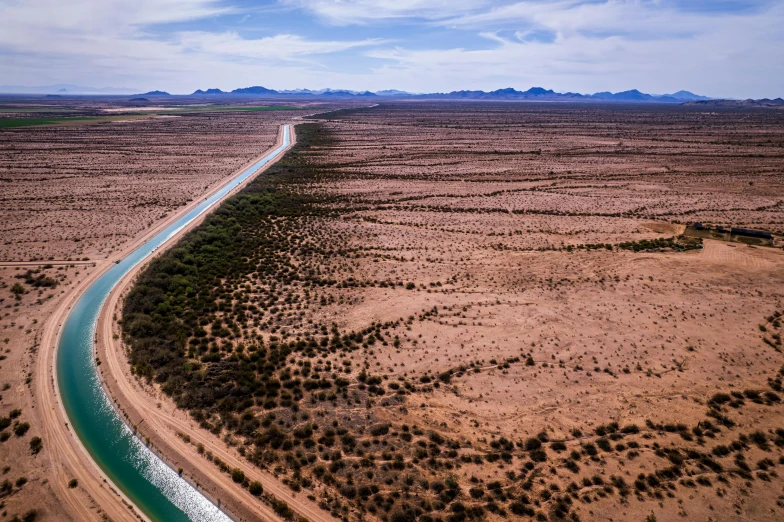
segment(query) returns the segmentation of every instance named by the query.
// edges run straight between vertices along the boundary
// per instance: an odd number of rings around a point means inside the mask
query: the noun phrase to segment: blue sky
[[[129,86],[140,90],[161,89],[179,94],[213,86],[227,90],[256,84],[278,89],[306,88],[400,89],[418,92],[541,86],[564,92],[618,91],[634,88],[657,94],[684,89],[716,97],[784,97],[784,1],[701,0],[429,0],[69,0],[0,0],[0,85],[43,85],[61,83],[96,86]]]

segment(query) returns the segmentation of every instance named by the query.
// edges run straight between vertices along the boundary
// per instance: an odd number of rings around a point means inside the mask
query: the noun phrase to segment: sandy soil
[[[392,381],[440,373],[475,363],[477,368],[433,392],[408,396],[405,409],[393,401],[374,405],[376,419],[437,430],[477,450],[502,437],[521,442],[542,432],[570,447],[600,438],[593,430],[610,422],[644,427],[632,457],[621,448],[596,460],[581,461],[577,474],[554,464],[540,480],[557,492],[592,476],[634,478],[664,466],[657,448],[690,446],[705,449],[759,429],[771,438],[783,419],[781,406],[747,404],[733,417],[736,427],[712,435],[713,441],[654,426],[700,426],[706,414],[706,404],[713,394],[765,389],[784,362],[781,353],[764,344],[760,326],[784,308],[784,252],[706,240],[703,249],[687,252],[632,252],[603,246],[679,235],[687,222],[698,221],[784,232],[781,114],[724,112],[718,115],[672,109],[603,109],[490,105],[388,104],[372,109],[341,114],[325,124],[336,136],[328,161],[341,174],[308,190],[341,195],[341,218],[323,220],[318,234],[354,254],[336,255],[319,268],[337,280],[413,282],[412,290],[375,286],[321,289],[324,299],[307,299],[283,325],[264,323],[257,332],[292,337],[334,324],[346,332],[409,317],[402,325],[384,330],[385,338],[400,338],[400,347],[376,346],[356,356],[352,369],[369,368]],[[661,521],[686,516],[701,520],[780,520],[781,478],[767,475],[750,485],[735,477],[725,485],[711,473],[705,485],[693,491],[689,484],[663,497],[641,491],[629,498],[593,494],[596,486],[577,487],[576,497],[587,497],[575,510],[583,520],[641,520],[653,512]],[[465,482],[497,480],[519,465],[516,457],[512,464],[465,466],[458,472]],[[567,251],[567,246],[601,243],[602,249]],[[780,448],[767,449],[769,458],[783,457]],[[762,459],[766,454],[751,448],[749,459]],[[247,285],[259,285],[257,275],[248,275]],[[522,362],[500,366],[514,357]],[[339,368],[340,356],[328,359]]]
[[[551,465],[540,470],[534,491],[578,483],[576,509],[582,520],[643,520],[651,513],[659,520],[781,520],[782,478],[774,472],[781,449],[750,446],[746,457],[754,469],[750,479],[695,470],[690,479],[705,478],[711,486],[683,484],[658,498],[650,489],[621,498],[583,480],[618,475],[631,485],[639,474],[664,468],[660,448],[695,447],[705,451],[760,429],[772,439],[782,420],[781,406],[747,402],[729,413],[737,426],[698,436],[667,428],[682,423],[690,429],[705,419],[706,403],[715,393],[765,389],[784,361],[764,340],[763,326],[774,311],[784,311],[784,254],[777,250],[705,240],[703,249],[689,252],[630,252],[619,249],[566,251],[567,246],[655,239],[679,234],[686,222],[700,221],[784,231],[781,116],[762,111],[703,112],[674,108],[593,107],[511,104],[385,104],[373,109],[344,114],[325,124],[337,137],[328,154],[339,177],[308,189],[345,196],[342,218],[320,223],[324,236],[358,254],[338,257],[321,268],[335,277],[412,282],[412,290],[375,286],[323,289],[326,302],[306,306],[297,314],[314,322],[289,321],[287,335],[334,322],[346,330],[359,330],[373,323],[412,317],[387,332],[400,346],[377,346],[357,354],[353,368],[368,367],[390,380],[436,374],[475,362],[478,371],[465,372],[437,390],[408,396],[405,408],[381,401],[372,409],[376,418],[437,430],[479,451],[502,436],[518,443],[546,430],[551,440],[563,440],[569,450],[599,439],[593,430],[612,421],[642,427],[640,433],[614,442],[625,447],[580,461],[577,474],[562,468],[562,454],[548,448]],[[15,452],[10,479],[24,472],[31,480],[6,499],[9,513],[21,513],[38,502],[46,514],[61,502],[74,519],[92,518],[102,509],[120,521],[133,516],[89,468],[84,467],[61,426],[52,430],[59,413],[52,403],[43,417],[41,399],[53,386],[40,362],[48,341],[35,353],[23,352],[42,331],[28,323],[66,311],[66,297],[87,281],[87,267],[61,269],[68,279],[55,289],[67,293],[35,305],[36,294],[26,294],[16,308],[9,293],[17,267],[2,267],[7,312],[1,323],[10,333],[8,359],[0,363],[0,378],[18,392],[3,391],[2,414],[25,403],[20,420],[31,419],[30,433],[0,444],[0,452]],[[193,449],[199,441],[231,465],[246,466],[233,449],[199,428],[155,389],[142,386],[128,375],[119,345],[106,343],[106,383],[125,398],[128,416],[149,418],[154,446],[223,501],[244,506],[248,518],[267,515],[266,506],[252,500]],[[7,244],[6,259],[110,257],[131,243],[114,244],[107,237],[72,241],[85,218],[74,211],[56,242],[42,242],[21,206],[5,226],[20,227],[29,245]],[[458,470],[462,483],[489,483],[523,467],[517,455],[511,464],[467,464]],[[271,476],[245,466],[246,471],[313,520],[320,520],[301,493],[288,492]],[[140,238],[148,220],[190,199],[151,203],[150,215],[115,227],[130,237]],[[43,432],[44,450],[35,457],[24,455],[30,436]],[[155,194],[143,177],[127,191]],[[772,473],[754,464],[772,457]],[[66,481],[77,475],[80,487],[67,490]],[[33,369],[32,387],[24,388],[27,368]],[[107,319],[102,331],[107,338],[114,327]],[[503,360],[516,357],[522,362],[503,367]],[[21,192],[13,199],[36,205]],[[364,415],[359,412],[335,411],[335,415]],[[187,184],[196,196],[200,183]],[[175,432],[189,433],[189,444]],[[172,174],[160,183],[179,180]],[[56,275],[60,265],[45,270]]]
[[[336,260],[331,273],[347,272],[361,280],[402,280],[416,283],[415,292],[374,288],[335,291],[339,304],[312,311],[316,321],[352,330],[414,314],[421,318],[389,334],[403,340],[398,350],[378,348],[367,362],[391,377],[439,373],[477,360],[485,370],[465,376],[432,394],[409,398],[407,416],[389,407],[388,419],[436,429],[475,445],[501,436],[519,442],[546,430],[551,439],[576,443],[575,428],[587,435],[601,424],[696,423],[705,415],[705,401],[717,392],[764,387],[767,378],[775,376],[784,359],[764,343],[757,325],[783,306],[784,252],[705,240],[704,250],[683,253],[575,252],[536,250],[588,243],[616,243],[676,235],[688,221],[701,221],[782,231],[784,179],[780,161],[782,134],[763,117],[728,138],[722,130],[742,116],[728,113],[715,119],[694,113],[644,111],[609,123],[620,111],[605,115],[547,108],[509,110],[433,108],[412,113],[402,105],[363,111],[328,124],[339,135],[333,161],[342,167],[346,181],[321,188],[347,195],[371,207],[325,225],[366,254],[358,260]],[[583,520],[641,520],[651,512],[664,521],[686,516],[695,520],[777,520],[784,516],[778,503],[781,478],[749,487],[735,481],[718,496],[709,490],[683,491],[663,500],[619,502],[617,498],[599,498],[576,509]],[[632,461],[622,455],[584,464],[578,475],[559,469],[546,479],[563,489],[583,476],[620,474],[632,482],[637,474],[662,466],[649,450]],[[779,428],[784,411],[759,409],[741,415],[741,431]],[[484,465],[461,470],[461,475],[490,481],[503,475],[505,466]],[[535,365],[512,364],[507,370],[496,367],[496,361],[531,355]],[[655,431],[643,443],[678,444],[668,433]],[[424,319],[419,315],[435,306],[440,314]]]
[[[124,246],[175,210],[190,202],[272,144],[280,123],[315,112],[311,109],[261,112],[213,112],[201,110],[192,113],[182,108],[175,117],[144,119],[86,125],[35,127],[5,129],[0,134],[0,196],[4,218],[0,224],[0,261],[105,259],[122,250]],[[90,115],[94,109],[79,107],[78,115]],[[0,116],[4,108],[0,99]],[[14,117],[30,115],[14,113]]]
[[[19,128],[0,132],[0,144],[5,201],[2,262],[0,266],[2,349],[0,368],[0,417],[20,408],[21,414],[13,423],[30,423],[28,432],[0,443],[0,459],[7,468],[0,480],[7,479],[13,487],[0,498],[3,513],[11,515],[38,510],[40,520],[92,520],[108,516],[114,520],[137,520],[137,515],[94,467],[68,431],[60,407],[54,398],[51,366],[56,330],[69,306],[88,282],[155,230],[213,191],[272,145],[280,123],[317,110],[226,115],[231,122],[217,122],[216,113],[183,118],[165,132],[155,126],[158,122],[147,120],[131,134],[118,125],[45,128]],[[35,288],[16,277],[31,269],[58,280],[56,287]],[[213,147],[184,149],[176,144],[189,140],[187,128],[196,126],[202,146],[212,140]],[[43,438],[43,449],[33,455],[28,443],[34,435]],[[68,164],[66,178],[52,173],[50,166]],[[18,301],[10,290],[18,282],[27,290]],[[101,190],[112,192],[116,186],[119,191],[94,198]],[[177,196],[164,203],[160,198],[177,192]],[[174,165],[169,154],[176,156],[183,166]],[[129,170],[115,163],[122,156]],[[68,488],[70,479],[78,479],[77,487]],[[126,179],[122,178],[130,170],[137,171]],[[144,203],[133,209],[130,201]],[[28,482],[14,485],[20,477]],[[93,250],[81,248],[89,242]],[[18,151],[25,148],[23,161]],[[135,145],[130,138],[139,137]]]

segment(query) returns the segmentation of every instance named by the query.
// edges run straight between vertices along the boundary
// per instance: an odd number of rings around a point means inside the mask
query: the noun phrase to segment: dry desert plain
[[[42,399],[36,388],[36,377],[46,374],[51,380],[51,362],[39,357],[44,327],[80,285],[124,255],[150,231],[225,182],[240,169],[272,147],[282,123],[325,109],[330,104],[294,104],[287,110],[255,110],[270,103],[231,104],[230,111],[218,104],[171,108],[162,101],[139,116],[139,102],[119,101],[115,98],[70,98],[62,100],[10,97],[0,102],[0,117],[23,126],[0,125],[0,198],[4,207],[0,236],[0,349],[1,418],[13,423],[3,429],[0,459],[3,469],[2,516],[9,519],[37,510],[39,520],[85,520],[85,511],[97,519],[108,515],[85,483],[66,488],[75,472],[64,464],[64,456],[50,452],[51,442],[45,440],[36,454],[28,443],[43,433]],[[100,489],[102,477],[92,478]],[[19,436],[12,435],[20,424]]]
[[[704,110],[682,107],[400,102],[328,113],[297,128],[298,145],[248,191],[260,213],[249,215],[241,204],[225,206],[210,223],[219,232],[227,216],[239,218],[238,251],[224,250],[222,268],[207,261],[198,277],[189,272],[188,255],[203,255],[197,235],[151,264],[119,305],[126,348],[109,351],[125,370],[113,376],[134,385],[136,394],[181,423],[178,434],[161,423],[157,446],[193,445],[191,467],[226,471],[228,487],[249,487],[232,472],[249,463],[276,476],[262,480],[268,493],[279,480],[298,494],[289,505],[299,517],[304,496],[336,517],[375,520],[557,519],[602,520],[780,520],[782,516],[782,430],[780,326],[784,253],[775,248],[679,237],[687,223],[698,221],[784,232],[784,113],[773,110]],[[274,138],[274,126],[296,114],[215,113],[214,123],[185,141],[190,155],[213,154],[215,164],[171,162],[178,143],[150,155],[146,173],[120,191],[123,197],[156,201],[140,221],[122,205],[92,201],[88,190],[77,203],[63,201],[63,233],[35,225],[49,206],[34,199],[61,190],[50,169],[78,152],[37,147],[22,160],[3,154],[3,183],[16,188],[30,160],[42,175],[6,204],[8,230],[28,228],[5,246],[7,259],[100,259],[120,250],[167,212],[174,211],[265,149],[242,134],[267,126],[268,145]],[[8,515],[38,507],[42,518],[61,519],[58,495],[83,494],[47,483],[47,440],[37,454],[28,442],[37,429],[36,400],[25,381],[36,368],[35,334],[61,291],[91,268],[53,266],[38,275],[64,278],[53,291],[16,277],[27,269],[5,268],[2,328],[9,339],[4,348],[2,415],[32,427],[20,437],[11,434],[0,449],[10,467],[3,502]],[[148,137],[110,124],[1,131],[3,151],[96,128],[108,151],[125,143],[135,152]],[[144,289],[152,277],[170,277],[179,271],[194,277],[194,292],[167,286],[150,300],[178,306],[164,315],[178,335],[143,344],[138,325],[149,317]],[[191,188],[181,200],[160,201],[161,178]],[[125,183],[121,169],[104,181],[98,168],[83,177],[95,187]],[[96,212],[113,225],[86,235],[82,226]],[[179,119],[152,118],[131,124],[156,129]],[[177,356],[164,364],[141,345]],[[11,289],[19,281],[28,291],[17,300]]]

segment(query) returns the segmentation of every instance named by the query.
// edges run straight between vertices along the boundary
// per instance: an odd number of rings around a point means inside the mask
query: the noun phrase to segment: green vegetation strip
[[[238,111],[275,111],[296,110],[300,109],[299,107],[287,106],[259,106],[257,107],[228,107],[221,110]]]
[[[143,119],[155,116],[155,114],[146,113],[148,114],[124,115],[100,116],[68,117],[51,117],[29,118],[0,118],[0,129],[5,128],[12,128],[36,126],[47,125],[74,125],[130,120]]]
[[[0,107],[0,114],[9,113],[9,114],[22,113],[68,113],[79,112],[75,109],[61,108],[57,107],[37,106],[28,106],[24,107]]]
[[[0,118],[0,128],[10,128],[34,126],[45,125],[60,124],[75,121],[87,121],[98,120],[102,118],[96,117],[50,118],[42,117],[40,118]]]
[[[180,105],[178,106],[173,106],[161,107],[161,112],[165,113],[167,108],[171,110],[176,109],[178,114],[181,114],[186,111],[188,112],[203,111],[235,111],[256,112],[275,111],[298,110],[302,108],[295,106],[232,106],[210,105]],[[129,108],[129,112],[133,110],[133,108]]]

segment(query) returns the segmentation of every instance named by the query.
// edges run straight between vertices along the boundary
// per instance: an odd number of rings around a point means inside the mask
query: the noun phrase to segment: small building
[[[716,227],[716,231],[719,232],[726,232],[725,228],[723,226],[717,225]]]
[[[694,228],[697,230],[703,230],[704,228],[703,224],[698,222],[696,222],[693,224],[693,228]]]
[[[731,234],[736,235],[749,237],[753,237],[772,240],[772,234],[769,232],[757,230],[749,229],[735,228],[731,228]]]

